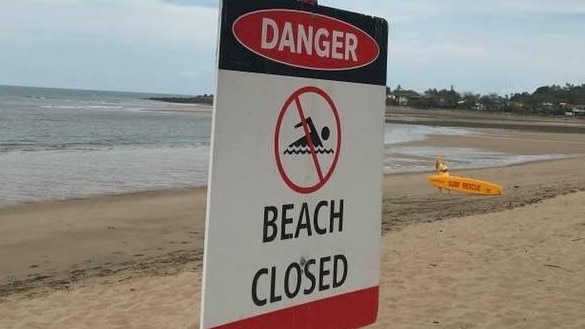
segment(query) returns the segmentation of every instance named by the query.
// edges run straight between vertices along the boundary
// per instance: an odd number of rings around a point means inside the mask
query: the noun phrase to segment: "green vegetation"
[[[195,104],[213,105],[213,95],[203,94],[205,95],[199,95],[191,97],[151,97],[147,99],[152,100],[174,103]]]
[[[566,84],[564,87],[556,85],[539,87],[532,93],[524,92],[502,97],[494,93],[485,95],[470,93],[460,93],[454,90],[453,86],[449,89],[430,89],[421,94],[415,91],[404,89],[399,85],[393,91],[387,86],[387,105],[407,106],[424,109],[431,108],[473,110],[507,112],[522,114],[557,115],[585,116],[585,84],[581,85]]]
[[[422,109],[438,108],[443,109],[473,110],[499,112],[506,112],[520,114],[557,115],[585,116],[585,84],[579,85],[566,84],[565,86],[556,85],[539,87],[532,93],[526,92],[503,96],[493,93],[482,95],[469,92],[459,93],[452,86],[448,89],[429,89],[422,93],[403,88],[399,85],[393,90],[387,86],[387,105],[407,106]],[[148,99],[176,103],[193,103],[209,105],[213,104],[213,95],[206,94],[190,97],[154,97]]]

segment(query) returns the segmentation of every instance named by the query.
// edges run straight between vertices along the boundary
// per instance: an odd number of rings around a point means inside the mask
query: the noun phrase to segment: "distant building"
[[[407,106],[414,100],[418,100],[423,97],[415,91],[411,90],[396,90],[387,95],[390,104],[400,106]]]

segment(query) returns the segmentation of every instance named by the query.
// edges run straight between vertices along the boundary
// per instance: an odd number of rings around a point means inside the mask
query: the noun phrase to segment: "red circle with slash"
[[[339,157],[341,145],[341,126],[337,107],[329,95],[323,90],[314,86],[306,86],[297,90],[290,95],[281,108],[277,121],[274,137],[274,152],[279,173],[286,184],[293,190],[297,192],[306,194],[315,192],[325,185],[332,175],[337,164]],[[307,184],[302,184],[296,181],[287,173],[280,150],[280,138],[282,123],[286,113],[290,110],[295,108],[303,129],[304,135],[307,141],[308,155],[315,171],[316,180]],[[301,102],[301,96],[306,94],[315,94],[324,100],[331,112],[335,123],[337,140],[335,146],[333,159],[328,167],[319,160],[318,153],[311,137],[307,121],[306,113]]]

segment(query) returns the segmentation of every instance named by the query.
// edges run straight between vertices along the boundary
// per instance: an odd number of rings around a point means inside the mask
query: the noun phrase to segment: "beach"
[[[489,197],[439,192],[426,183],[426,172],[388,174],[384,177],[379,316],[375,328],[577,328],[585,326],[585,290],[582,284],[585,273],[585,135],[582,130],[584,123],[533,118],[508,120],[480,117],[470,119],[460,114],[424,116],[418,111],[389,112],[388,119],[401,123],[465,127],[475,130],[471,136],[428,135],[428,139],[404,142],[402,146],[460,147],[538,156],[554,153],[563,157],[505,166],[459,170],[451,165],[451,172],[499,183],[505,188],[503,196]],[[206,196],[206,188],[187,188],[21,204],[0,208],[0,328],[198,328]]]

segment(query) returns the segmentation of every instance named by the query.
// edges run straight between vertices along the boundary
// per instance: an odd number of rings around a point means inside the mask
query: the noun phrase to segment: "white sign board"
[[[201,319],[201,328],[356,328],[374,322],[377,314],[379,275],[379,242],[380,236],[387,28],[385,20],[330,8],[283,0],[254,1],[224,0],[221,6],[220,37],[208,200]]]

